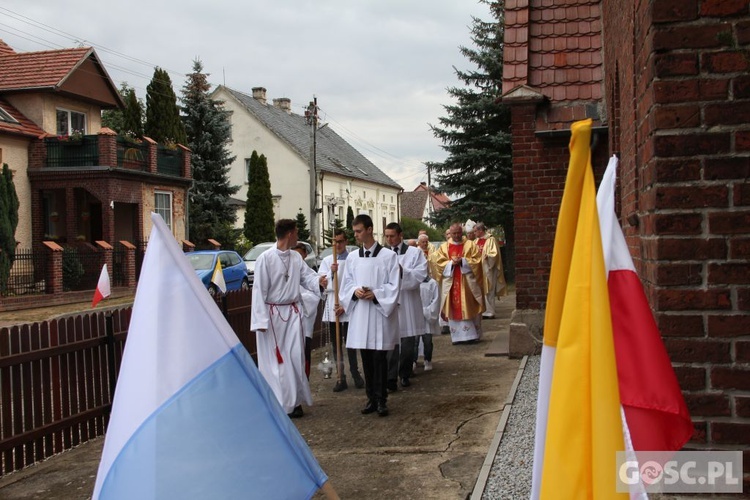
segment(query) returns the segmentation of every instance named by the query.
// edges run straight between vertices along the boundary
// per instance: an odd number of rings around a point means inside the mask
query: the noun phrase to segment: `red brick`
[[[729,51],[725,52],[703,53],[701,59],[701,67],[704,72],[713,73],[737,73],[745,71],[750,67],[748,60],[748,54],[743,51]]]
[[[744,14],[748,14],[748,5],[747,0],[702,0],[701,4],[700,13],[701,17],[722,17],[735,16]]]
[[[661,186],[656,188],[656,209],[685,209],[715,207],[727,207],[728,203],[728,194],[726,186],[708,186],[704,187],[694,186],[687,187]]]
[[[720,154],[729,152],[730,148],[730,135],[727,133],[689,133],[691,134],[671,135],[661,135],[654,138],[654,143],[655,155],[664,157],[689,156],[707,154]]]
[[[671,27],[657,28],[654,34],[652,47],[654,51],[698,48],[716,48],[726,45],[726,42],[722,41],[723,37],[732,35],[732,29],[730,24],[714,24],[701,26],[699,30],[694,26]],[[728,35],[719,35],[725,33]]]
[[[710,234],[740,234],[747,233],[747,228],[750,227],[750,211],[737,211],[735,212],[719,212],[709,213],[708,218],[708,226]]]
[[[684,339],[667,338],[663,340],[671,361],[677,363],[728,363],[731,361],[730,348],[730,343],[723,341],[713,341],[690,339]]]
[[[655,103],[680,103],[697,101],[700,97],[701,81],[696,79],[688,80],[666,80],[654,82],[653,87]]]
[[[718,367],[712,367],[710,373],[711,387],[715,389],[725,389],[746,390],[750,390],[750,370],[740,368]]]
[[[736,23],[737,42],[742,45],[750,43],[750,21],[742,21]]]
[[[680,214],[656,214],[654,217],[654,229],[659,236],[674,235],[679,235],[683,236],[690,235],[697,235],[702,233],[702,223],[703,219],[702,214],[686,213]]]
[[[740,363],[746,363],[750,362],[750,341],[735,341],[735,352],[734,361]]]
[[[723,79],[715,78],[713,79],[703,79],[699,81],[699,98],[702,100],[726,100],[728,97],[728,92],[730,80],[725,78]]]
[[[736,416],[744,418],[750,418],[750,397],[742,396],[734,396],[735,404],[735,412]]]
[[[703,264],[660,264],[657,269],[656,284],[660,286],[680,286],[701,285],[703,282]]]
[[[696,417],[727,416],[731,416],[730,400],[728,396],[720,394],[684,394],[684,398],[691,416]]]
[[[654,60],[654,64],[655,76],[662,78],[674,76],[682,76],[697,75],[699,72],[698,58],[696,53],[670,53],[657,55]]]
[[[678,289],[668,288],[657,290],[658,310],[665,311],[682,311],[712,309],[717,310],[727,310],[731,308],[731,302],[729,290],[722,290],[710,289],[712,290]]]
[[[677,380],[680,387],[683,391],[702,391],[706,389],[706,369],[702,367],[679,366],[675,366],[674,369]]]
[[[740,102],[732,101],[722,103],[706,105],[704,111],[704,122],[706,126],[743,124],[750,122],[750,101],[744,101]]]
[[[653,3],[652,13],[651,13],[653,22],[657,23],[679,21],[688,21],[696,19],[698,14],[697,0],[662,0]]]
[[[735,135],[735,148],[737,152],[750,151],[750,131],[737,131]]]
[[[744,445],[750,445],[750,423],[713,422],[711,424],[711,442],[719,444]]]
[[[699,159],[671,159],[657,158],[655,161],[655,167],[656,175],[655,182],[661,183],[676,182],[684,182],[694,180],[700,180],[701,176],[701,163]]]
[[[659,331],[663,337],[701,337],[705,336],[703,321],[704,319],[702,315],[672,314],[657,313],[657,323]]]
[[[740,260],[745,259],[750,260],[750,238],[735,238],[730,241],[729,246],[729,258],[733,260]]]
[[[690,440],[691,443],[707,443],[707,430],[708,426],[707,422],[703,421],[693,421],[694,433]]]
[[[744,179],[750,177],[750,157],[725,157],[721,158],[705,158],[704,177],[707,180],[715,180]]]
[[[746,75],[735,77],[732,81],[732,92],[734,99],[750,98],[750,76]]]
[[[739,263],[712,263],[708,265],[708,282],[709,286],[713,285],[730,284],[744,284],[748,283],[748,277],[750,277],[750,262],[745,262]]]
[[[745,183],[735,185],[733,191],[733,200],[735,206],[746,206],[750,205],[750,183],[745,182]]]
[[[696,127],[700,126],[701,117],[700,112],[700,107],[697,105],[686,105],[666,106],[658,105],[654,110],[654,124],[656,128],[661,129],[688,128]]]
[[[708,317],[708,335],[711,337],[737,337],[750,335],[750,315],[742,314],[733,314],[731,315],[712,315]]]

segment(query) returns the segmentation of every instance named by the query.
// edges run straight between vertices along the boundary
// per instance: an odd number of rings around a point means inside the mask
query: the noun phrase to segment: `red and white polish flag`
[[[92,308],[96,307],[97,304],[103,299],[111,295],[111,291],[109,275],[107,270],[107,266],[108,265],[104,264],[101,272],[95,292],[93,297],[92,304]]]

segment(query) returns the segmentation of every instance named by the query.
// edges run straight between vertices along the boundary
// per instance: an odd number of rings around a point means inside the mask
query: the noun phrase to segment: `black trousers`
[[[350,372],[352,377],[355,381],[361,377],[358,364],[357,355],[357,349],[349,349],[345,347],[348,331],[348,322],[339,322],[339,329],[341,340],[341,345],[345,350],[348,359]],[[339,360],[335,336],[335,322],[329,322],[328,326],[331,333],[331,340],[334,359],[338,361]],[[338,370],[344,375],[342,378],[345,380],[345,363],[342,356]]]
[[[375,403],[385,403],[387,399],[387,373],[388,369],[387,358],[387,351],[368,349],[361,349],[360,352],[362,360],[362,365],[365,382],[366,393],[369,401]]]
[[[392,351],[388,351],[388,380],[396,381],[399,378],[410,378],[413,374],[413,366],[415,350],[417,343],[418,337],[405,337],[400,339],[400,345],[397,345]]]

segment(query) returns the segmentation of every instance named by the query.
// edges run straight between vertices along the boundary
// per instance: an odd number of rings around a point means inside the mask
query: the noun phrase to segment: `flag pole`
[[[335,490],[332,485],[330,480],[327,480],[320,489],[319,491],[324,494],[327,499],[332,500],[340,500],[340,498]]]
[[[336,357],[337,381],[340,385],[342,381],[343,375],[343,359],[341,346],[340,325],[339,317],[336,313],[339,307],[339,290],[338,271],[333,271],[334,299],[335,332],[337,353]],[[333,264],[337,266],[337,253],[336,244],[333,242]]]

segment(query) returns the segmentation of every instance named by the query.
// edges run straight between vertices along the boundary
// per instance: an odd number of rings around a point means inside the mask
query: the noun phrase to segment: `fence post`
[[[107,241],[99,240],[95,242],[101,251],[100,256],[99,268],[100,270],[105,263],[107,265],[108,273],[110,276],[110,281],[113,270],[113,248]]]
[[[58,294],[63,292],[63,280],[62,257],[63,247],[52,241],[43,241],[43,245],[49,250],[47,257],[48,261],[47,265],[46,286],[46,294]]]
[[[106,336],[107,355],[108,363],[108,373],[110,393],[109,394],[110,409],[109,410],[111,415],[112,405],[114,398],[117,375],[116,371],[115,340],[113,322],[112,311],[105,312]]]
[[[210,238],[206,241],[212,246],[213,250],[221,250],[221,242],[220,244],[217,240]]]
[[[136,275],[135,254],[136,246],[125,240],[121,240],[119,243],[125,248],[124,269],[124,286],[131,288],[135,288],[136,284]]]

